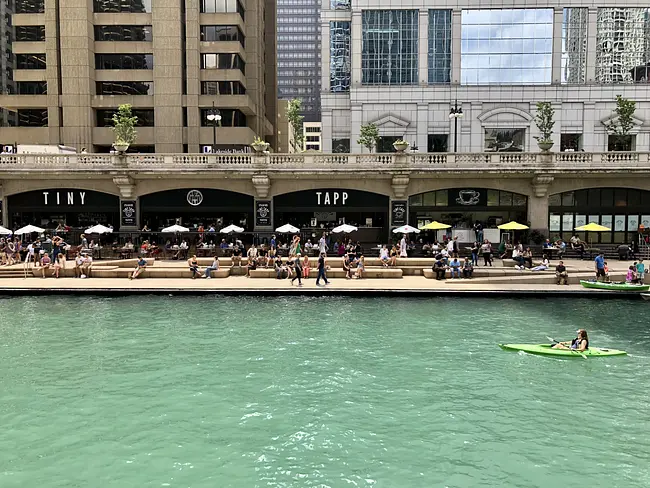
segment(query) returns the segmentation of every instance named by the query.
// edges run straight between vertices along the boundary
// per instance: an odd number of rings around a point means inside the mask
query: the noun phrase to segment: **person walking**
[[[321,252],[320,256],[318,260],[318,275],[316,281],[316,283],[317,287],[320,283],[320,282],[321,277],[324,281],[326,285],[330,283],[327,279],[326,272],[326,267],[325,252]]]
[[[601,252],[594,260],[595,266],[596,281],[602,281],[602,279],[605,279],[607,274],[605,270],[605,266],[604,253]]]
[[[400,242],[400,250],[399,254],[400,258],[404,258],[408,257],[407,250],[407,245],[406,234],[404,234]]]
[[[303,270],[301,262],[301,254],[297,253],[294,260],[294,264],[293,269],[294,267],[295,274],[291,280],[291,281],[292,286],[294,282],[297,278],[298,280],[298,286],[302,286],[302,278]]]
[[[319,241],[319,252],[321,255],[326,253],[328,249],[328,247],[326,241],[326,233],[323,233]]]

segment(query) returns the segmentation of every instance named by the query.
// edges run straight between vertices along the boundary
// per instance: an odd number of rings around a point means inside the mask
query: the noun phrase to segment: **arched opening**
[[[475,224],[479,222],[484,230],[484,237],[494,242],[499,242],[500,236],[497,226],[513,220],[524,224],[527,220],[527,196],[509,191],[492,189],[463,187],[463,188],[444,189],[419,194],[409,197],[409,224],[418,228],[432,221],[438,221],[452,226],[448,232],[458,236],[460,242],[472,242],[477,238],[473,229]],[[440,240],[445,233],[444,230],[436,236]]]
[[[213,225],[216,230],[228,225],[233,224],[243,227],[247,231],[253,231],[253,196],[224,190],[197,188],[185,188],[163,191],[140,196],[141,225],[146,225],[153,231],[157,231],[165,227],[176,224],[182,225],[191,229],[196,229],[202,224],[206,229]]]
[[[645,233],[650,226],[650,191],[630,188],[590,188],[549,195],[549,231],[552,237],[558,236],[566,240],[577,234],[581,239],[596,243],[629,243],[638,237],[641,224]],[[592,233],[587,236],[583,233],[576,233],[573,229],[590,222],[594,222],[612,229],[610,232]]]
[[[111,194],[90,190],[61,188],[31,191],[8,196],[9,225],[15,228],[30,224],[50,230],[56,229],[60,224],[72,231],[85,229],[96,224],[111,225],[117,230],[120,224],[119,213],[119,197]]]
[[[305,234],[318,236],[323,232],[343,223],[356,226],[360,229],[355,233],[355,238],[366,243],[377,243],[385,241],[388,231],[389,196],[358,190],[325,188],[295,192],[274,196],[274,228],[288,223],[300,228]]]

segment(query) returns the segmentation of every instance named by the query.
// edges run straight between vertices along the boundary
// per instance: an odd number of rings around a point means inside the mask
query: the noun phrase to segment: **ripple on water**
[[[489,486],[546,487],[580,484],[592,487],[650,487],[650,422],[649,401],[650,331],[643,319],[645,304],[628,301],[459,299],[239,298],[209,297],[57,298],[3,300],[0,318],[1,349],[0,446],[0,487],[141,486],[205,487],[338,487],[342,486],[457,487]],[[627,349],[631,356],[605,360],[565,361],[500,351],[496,342],[543,342],[546,336],[566,337],[579,326],[589,329],[592,343]]]

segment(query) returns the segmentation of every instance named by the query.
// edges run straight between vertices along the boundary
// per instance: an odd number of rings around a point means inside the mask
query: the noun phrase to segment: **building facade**
[[[320,121],[321,44],[320,21],[321,0],[277,0],[277,44],[278,98],[286,100],[295,99],[301,99],[303,109],[302,114],[308,122]]]
[[[303,150],[307,150],[322,151],[322,124],[319,122],[303,122],[303,134],[304,132]]]
[[[11,24],[12,14],[12,7],[10,2],[4,1],[0,3],[0,95],[9,94],[13,93],[13,54],[12,43],[14,35]],[[11,112],[0,106],[0,127],[8,127],[11,123]]]
[[[97,152],[108,152],[113,141],[111,117],[120,104],[130,103],[138,120],[138,139],[130,150],[142,152],[198,152],[214,144],[212,126],[207,116],[213,105],[220,110],[221,120],[216,131],[217,150],[235,151],[245,149],[257,135],[275,145],[277,100],[275,37],[275,0],[187,0],[181,3],[169,0],[108,0],[53,2],[41,0],[15,0],[11,24],[15,33],[10,45],[14,92],[0,95],[0,106],[16,118],[11,127],[0,128],[0,142],[27,144],[62,144]]]
[[[613,149],[606,124],[615,120],[616,95],[636,101],[634,125],[629,137],[630,150],[650,149],[650,9],[628,0],[613,5],[594,1],[573,5],[551,1],[533,8],[522,0],[515,0],[506,8],[486,6],[479,10],[474,2],[444,0],[433,5],[419,0],[405,5],[388,0],[377,2],[361,0],[353,4],[343,3],[322,8],[321,25],[323,41],[322,63],[330,68],[322,77],[323,152],[361,152],[357,142],[362,124],[375,123],[380,131],[379,151],[391,151],[394,139],[405,139],[420,152],[445,152],[457,147],[459,152],[536,150],[537,129],[534,122],[537,102],[550,101],[555,109],[554,150],[597,151]],[[462,119],[450,118],[450,110],[457,107],[464,113]]]

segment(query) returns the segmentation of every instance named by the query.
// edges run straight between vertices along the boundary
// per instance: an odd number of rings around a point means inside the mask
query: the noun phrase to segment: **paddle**
[[[582,358],[587,359],[588,359],[587,356],[580,352],[574,349],[570,349],[569,347],[569,350],[575,353],[580,355]],[[560,342],[550,337],[546,336],[547,339],[553,343],[557,344]]]

